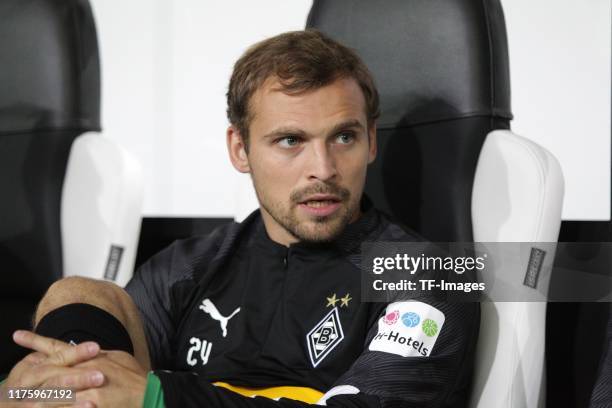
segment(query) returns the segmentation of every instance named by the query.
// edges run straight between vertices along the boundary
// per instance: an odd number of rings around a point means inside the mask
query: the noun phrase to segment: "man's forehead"
[[[324,86],[300,92],[288,93],[277,78],[272,77],[267,79],[264,83],[253,95],[249,109],[252,114],[252,125],[259,127],[267,128],[284,126],[288,127],[300,125],[305,126],[319,124],[310,122],[314,119],[324,120],[329,127],[342,122],[358,122],[365,127],[366,115],[365,98],[361,89],[355,80],[351,78],[340,78]]]
[[[361,89],[355,79],[351,77],[341,76],[321,86],[313,86],[309,88],[299,89],[299,87],[291,88],[292,83],[292,79],[282,80],[278,77],[273,75],[265,79],[259,87],[255,91],[253,96],[257,95],[261,97],[265,95],[284,95],[288,97],[295,97],[306,96],[322,89],[326,89],[342,86],[346,89],[351,88],[352,91],[357,91],[363,96]]]

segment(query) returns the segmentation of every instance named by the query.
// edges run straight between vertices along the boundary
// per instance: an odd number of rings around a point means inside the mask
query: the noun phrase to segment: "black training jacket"
[[[307,403],[287,398],[276,400],[260,397],[250,398],[213,384],[221,382],[239,387],[266,388],[281,386],[307,387],[327,395],[318,403],[333,407],[457,407],[466,406],[480,319],[478,303],[448,303],[426,297],[389,303],[361,303],[360,244],[365,241],[415,241],[421,238],[391,222],[387,216],[370,207],[356,222],[349,224],[340,237],[331,244],[293,244],[286,248],[268,238],[259,210],[252,213],[245,221],[222,226],[208,236],[178,241],[153,257],[138,269],[127,288],[142,316],[154,371],[161,381],[166,407],[302,407]]]

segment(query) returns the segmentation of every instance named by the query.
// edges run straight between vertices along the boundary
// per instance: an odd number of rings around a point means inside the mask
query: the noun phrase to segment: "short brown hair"
[[[227,113],[230,123],[236,127],[244,138],[244,142],[248,146],[248,128],[253,115],[249,106],[252,95],[269,77],[276,77],[281,84],[283,93],[297,94],[325,86],[340,78],[354,78],[361,88],[365,97],[368,126],[379,117],[379,97],[372,75],[355,52],[321,33],[315,30],[309,29],[284,33],[257,43],[249,48],[236,63],[231,77],[227,94]]]

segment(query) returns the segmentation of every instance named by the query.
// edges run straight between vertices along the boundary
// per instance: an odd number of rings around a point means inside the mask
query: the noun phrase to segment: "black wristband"
[[[63,306],[53,310],[44,316],[35,328],[35,332],[43,336],[57,339],[68,343],[77,344],[87,341],[93,341],[99,344],[102,350],[120,350],[134,355],[133,345],[128,332],[121,322],[111,314],[102,309],[92,305],[83,303],[75,303]]]

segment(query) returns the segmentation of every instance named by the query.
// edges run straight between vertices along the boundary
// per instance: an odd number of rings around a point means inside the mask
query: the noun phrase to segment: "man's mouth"
[[[315,208],[327,206],[335,203],[339,201],[326,200],[316,201],[318,200],[314,200],[312,201],[308,201],[301,204],[303,204],[307,205],[307,206]]]
[[[303,200],[299,201],[299,207],[303,209],[308,213],[312,215],[321,216],[326,216],[331,214],[337,210],[340,206],[341,200],[338,196],[330,195],[317,194],[308,197]]]
[[[340,202],[342,200],[338,196],[326,194],[316,194],[308,197],[300,201],[300,204],[304,204],[309,206],[318,207],[331,204]]]

